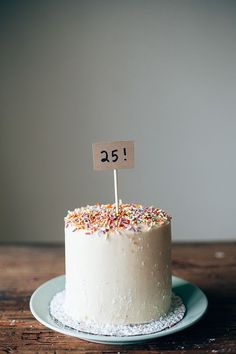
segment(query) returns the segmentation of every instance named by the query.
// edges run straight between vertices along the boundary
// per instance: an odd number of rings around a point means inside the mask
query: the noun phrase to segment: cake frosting
[[[114,204],[97,204],[93,206],[82,207],[69,212],[65,218],[66,281],[65,292],[65,311],[74,319],[80,322],[87,321],[103,324],[132,324],[147,323],[158,319],[169,311],[171,299],[171,217],[161,209],[150,207],[144,207],[138,204],[121,204],[117,215]]]

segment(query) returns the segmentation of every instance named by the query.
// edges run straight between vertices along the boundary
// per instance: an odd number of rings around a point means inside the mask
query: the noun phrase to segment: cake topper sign
[[[134,141],[116,141],[114,142],[101,142],[93,144],[93,165],[95,170],[122,169],[128,169],[134,167]]]
[[[114,170],[114,182],[115,196],[116,212],[118,213],[119,209],[118,188],[118,178],[117,169],[130,169],[134,167],[134,141],[114,141],[112,142],[100,142],[92,144],[93,152],[93,166],[95,170]]]

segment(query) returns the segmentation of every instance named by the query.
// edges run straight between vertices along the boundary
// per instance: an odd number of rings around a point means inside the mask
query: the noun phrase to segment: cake
[[[114,204],[97,205],[82,207],[69,212],[65,218],[65,253],[66,261],[65,312],[76,321],[83,322],[89,321],[99,324],[123,325],[148,323],[159,319],[169,311],[171,299],[171,218],[164,210],[153,207],[144,207],[138,204],[121,204],[117,215]]]

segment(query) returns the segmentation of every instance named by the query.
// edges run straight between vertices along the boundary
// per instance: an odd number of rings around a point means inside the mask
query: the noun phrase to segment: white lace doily
[[[180,297],[172,293],[172,298],[171,307],[169,313],[160,318],[158,321],[153,321],[149,323],[133,325],[109,325],[107,324],[101,325],[91,321],[81,322],[76,321],[66,314],[64,308],[65,290],[56,294],[53,298],[50,304],[50,315],[56,322],[59,326],[72,329],[75,331],[82,332],[99,335],[114,336],[120,337],[125,336],[130,336],[148,334],[159,332],[165,329],[172,327],[177,323],[183,319],[186,309]]]

